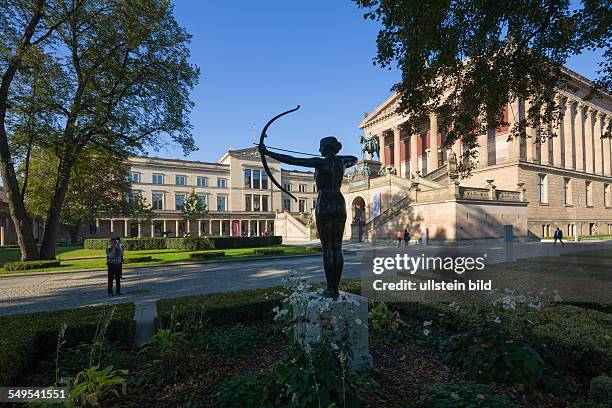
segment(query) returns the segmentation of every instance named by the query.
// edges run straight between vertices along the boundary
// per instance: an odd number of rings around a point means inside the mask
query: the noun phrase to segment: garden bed
[[[386,305],[370,304],[370,349],[374,363],[371,373],[358,379],[357,395],[363,407],[465,407],[468,400],[477,408],[535,408],[580,407],[569,403],[588,396],[590,380],[610,370],[612,321],[609,313],[573,305],[555,305],[536,310],[501,311],[490,306],[474,306],[450,307],[446,304],[403,303]],[[262,399],[278,386],[280,364],[290,347],[289,339],[273,322],[273,309],[281,304],[280,287],[160,300],[158,306],[157,333],[153,340],[138,351],[124,347],[125,342],[110,341],[103,351],[102,363],[130,370],[127,380],[127,395],[121,397],[121,407],[203,406],[248,408],[269,406]],[[467,335],[473,344],[487,344],[485,327],[514,336],[517,327],[525,327],[525,337],[515,337],[515,342],[525,341],[542,356],[546,370],[532,388],[526,387],[522,378],[532,375],[529,370],[514,379],[498,380],[483,374],[475,374],[455,361],[462,351],[450,355],[448,351],[458,337]],[[60,374],[68,376],[86,365],[88,346],[71,343],[60,360]],[[54,374],[54,352],[48,351],[35,368],[36,375],[23,377],[32,385],[47,385]],[[486,354],[471,356],[471,364],[482,364],[481,357],[492,358],[485,350],[504,352],[504,347],[497,345],[493,347],[476,347]],[[519,356],[516,365],[530,357],[521,347],[507,349]],[[345,280],[343,288],[359,293],[358,280]],[[118,400],[110,396],[105,406],[114,406]],[[285,379],[299,386],[299,377]],[[598,405],[583,405],[594,408]]]

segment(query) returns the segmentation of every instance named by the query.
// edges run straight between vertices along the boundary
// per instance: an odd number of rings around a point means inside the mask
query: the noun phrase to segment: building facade
[[[129,236],[133,237],[182,236],[188,233],[193,236],[258,236],[266,234],[278,234],[288,238],[306,238],[301,234],[295,233],[287,235],[288,223],[293,222],[304,231],[310,231],[308,222],[316,200],[316,191],[313,173],[282,169],[278,161],[269,158],[268,163],[273,176],[299,199],[296,203],[274,185],[263,168],[259,154],[256,148],[229,151],[216,163],[152,157],[133,157],[129,159],[130,165],[131,199],[140,194],[153,209],[156,215],[149,225],[139,225],[130,221],[128,217],[117,215],[101,216],[96,222],[97,236]],[[185,200],[194,191],[208,210],[208,214],[197,221],[184,221],[181,213]]]
[[[384,181],[368,180],[368,188],[360,187],[360,176],[350,182],[345,189],[347,198],[354,208],[363,208],[364,222],[369,223],[388,208],[409,196],[411,188],[417,188],[422,196],[427,191],[447,191],[449,195],[439,196],[429,204],[437,203],[439,208],[422,213],[421,225],[429,229],[429,234],[445,239],[500,237],[503,225],[520,225],[529,237],[550,237],[558,226],[565,235],[585,235],[612,234],[612,147],[610,138],[602,138],[612,116],[612,99],[609,95],[586,99],[592,84],[585,78],[568,70],[568,74],[576,90],[572,92],[560,91],[557,96],[562,112],[560,122],[554,124],[557,136],[544,142],[536,142],[536,130],[528,128],[526,138],[508,139],[511,129],[524,117],[529,106],[529,101],[516,100],[505,108],[505,115],[510,126],[491,130],[477,138],[479,143],[476,167],[469,178],[455,180],[449,172],[449,157],[461,158],[463,147],[458,141],[449,150],[441,147],[446,138],[442,119],[432,115],[417,134],[407,134],[401,124],[407,119],[396,113],[399,96],[393,95],[365,117],[359,126],[366,133],[376,137],[380,145],[380,164],[388,173]],[[398,228],[410,219],[405,213],[419,210],[418,202],[404,201],[404,219],[386,229]],[[490,213],[475,204],[484,198],[489,210],[493,204],[497,209]],[[521,205],[510,205],[508,198],[514,195],[527,207],[521,211]],[[481,216],[461,207],[470,204]],[[383,236],[385,232],[379,231],[373,235]],[[461,205],[448,203],[463,200]]]

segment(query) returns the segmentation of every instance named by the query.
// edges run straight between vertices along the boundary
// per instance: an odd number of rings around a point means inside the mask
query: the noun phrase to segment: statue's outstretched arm
[[[304,167],[310,167],[315,168],[323,160],[319,158],[299,158],[288,155],[270,151],[266,149],[265,153],[266,155],[275,159],[283,163]]]
[[[346,167],[349,168],[353,166],[358,162],[358,158],[354,156],[346,155],[341,155],[337,157],[341,158],[344,162]]]

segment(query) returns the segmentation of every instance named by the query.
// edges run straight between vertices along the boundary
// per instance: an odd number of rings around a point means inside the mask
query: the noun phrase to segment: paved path
[[[0,315],[72,308],[88,305],[96,305],[127,302],[136,302],[138,312],[145,316],[154,316],[151,305],[158,299],[182,296],[257,288],[279,284],[282,277],[292,270],[299,271],[313,281],[324,281],[320,257],[305,257],[303,258],[256,260],[240,262],[196,264],[125,270],[122,285],[123,297],[108,297],[106,291],[106,271],[15,277],[5,276],[0,278]],[[569,243],[562,247],[540,242],[515,244],[514,257],[521,258],[529,256],[556,255],[563,252],[604,248],[612,249],[612,241]],[[391,245],[352,244],[346,246],[356,252],[346,257],[343,277],[360,277],[361,258],[394,251]],[[504,246],[498,243],[483,244],[465,244],[449,249],[462,254],[471,253],[487,253],[488,264],[505,260]],[[449,248],[430,246],[426,247],[412,247],[406,250],[418,255],[422,253],[433,255]]]

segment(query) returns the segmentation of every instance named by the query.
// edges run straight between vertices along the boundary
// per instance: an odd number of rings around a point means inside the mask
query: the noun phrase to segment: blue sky
[[[245,148],[253,144],[253,124],[258,133],[269,118],[282,111],[301,105],[300,110],[277,121],[268,132],[267,145],[316,153],[320,137],[334,135],[344,144],[343,153],[357,155],[359,130],[357,126],[366,111],[370,111],[390,95],[390,88],[399,78],[399,72],[374,66],[372,60],[376,53],[375,41],[379,26],[363,19],[362,12],[349,0],[284,0],[240,1],[174,0],[176,20],[193,35],[191,47],[192,61],[201,68],[200,82],[191,95],[195,105],[190,117],[195,141],[200,149],[186,157],[193,160],[216,161],[230,148]],[[571,58],[568,67],[589,78],[595,77],[597,59],[591,53]],[[184,158],[182,151],[173,145],[151,154],[171,158]]]

